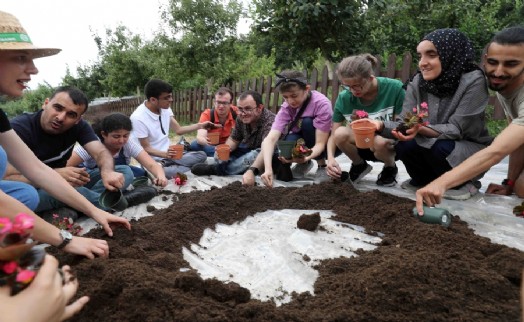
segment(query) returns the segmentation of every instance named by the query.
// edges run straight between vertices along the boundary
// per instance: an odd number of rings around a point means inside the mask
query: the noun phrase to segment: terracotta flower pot
[[[284,158],[289,159],[291,159],[292,155],[292,151],[296,144],[296,141],[290,141],[280,140],[277,142],[277,146],[279,151],[279,155]]]
[[[367,119],[363,119],[352,122],[350,125],[353,131],[355,138],[355,143],[358,148],[364,149],[368,149],[373,147],[376,128],[372,122]]]
[[[184,145],[180,144],[174,144],[176,145],[171,145],[169,148],[170,151],[175,151],[176,153],[174,157],[172,157],[172,159],[177,160],[181,159],[183,155],[184,151]]]
[[[220,132],[208,132],[207,136],[211,145],[218,145],[220,140]]]
[[[128,207],[128,203],[126,199],[120,190],[114,191],[105,190],[101,195],[100,194],[99,201],[100,205],[106,208],[109,208],[115,211],[122,211]]]
[[[226,144],[221,144],[216,147],[216,152],[219,160],[225,161],[229,160],[230,156],[230,146]]]

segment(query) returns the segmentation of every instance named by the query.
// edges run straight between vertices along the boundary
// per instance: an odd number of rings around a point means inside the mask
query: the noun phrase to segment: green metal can
[[[432,224],[440,224],[445,227],[448,227],[451,223],[451,215],[448,210],[442,208],[430,207],[423,206],[424,215],[422,216],[419,215],[416,208],[417,207],[413,208],[413,216],[417,217],[421,221],[425,223]]]

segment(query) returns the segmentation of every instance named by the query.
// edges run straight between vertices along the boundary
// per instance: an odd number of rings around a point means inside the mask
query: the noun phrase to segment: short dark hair
[[[88,99],[85,93],[76,87],[72,86],[60,86],[55,89],[50,98],[51,99],[52,99],[58,94],[63,92],[67,93],[75,105],[81,106],[85,106],[84,113],[87,111],[89,103]]]
[[[490,42],[490,44],[494,42],[503,45],[519,45],[524,44],[524,26],[515,26],[513,27],[505,28],[494,35]]]
[[[230,96],[230,104],[233,100],[233,94],[232,90],[226,87],[221,87],[216,91],[215,96],[222,96],[226,94],[229,94]]]
[[[109,133],[114,131],[123,129],[128,131],[132,131],[132,123],[129,117],[121,113],[113,113],[108,115],[102,119],[97,119],[93,122],[92,127],[94,131],[103,143],[104,140],[101,132]]]
[[[263,105],[262,98],[261,94],[256,91],[250,90],[244,92],[239,96],[238,100],[243,100],[249,97],[249,96],[253,97],[253,98],[257,105],[257,108],[259,105]]]
[[[159,96],[163,93],[172,93],[173,89],[173,87],[168,83],[162,80],[158,79],[150,79],[146,84],[144,88],[144,93],[146,97],[148,100],[153,97],[155,98],[159,98]]]

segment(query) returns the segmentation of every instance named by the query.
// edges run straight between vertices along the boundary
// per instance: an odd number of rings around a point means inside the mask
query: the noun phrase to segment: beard
[[[517,79],[521,77],[520,76],[524,74],[524,67],[518,74],[513,76],[509,75],[501,76],[497,77],[492,74],[493,73],[487,74],[488,83],[488,87],[492,90],[497,91],[502,91],[512,84],[511,80]],[[498,84],[494,84],[490,81],[493,79],[501,80],[505,81],[505,82]]]

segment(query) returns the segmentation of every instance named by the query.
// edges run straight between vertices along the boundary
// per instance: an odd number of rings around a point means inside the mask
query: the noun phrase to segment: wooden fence
[[[173,92],[174,100],[172,107],[175,116],[179,122],[193,123],[198,121],[200,113],[206,108],[211,107],[214,92],[206,87]],[[229,86],[234,94],[234,101],[243,92],[247,90],[255,90],[262,94],[264,105],[276,113],[283,100],[273,86],[274,75],[249,80],[236,82]],[[143,102],[144,97],[133,97],[120,99],[106,103],[90,106],[84,117],[91,122],[95,118],[102,117],[112,112],[119,112],[129,115]],[[335,74],[329,71],[329,67],[325,66],[320,72],[315,68],[308,77],[312,89],[319,91],[328,97],[334,105],[341,89],[339,81]],[[412,57],[410,53],[406,53],[402,58],[402,68],[397,69],[397,57],[394,53],[385,60],[385,64],[380,63],[377,65],[386,67],[375,70],[375,75],[399,79],[403,82],[407,81],[414,72]],[[504,119],[504,113],[496,97],[492,96],[489,104],[495,106],[493,119]],[[376,57],[381,61],[381,57]]]

